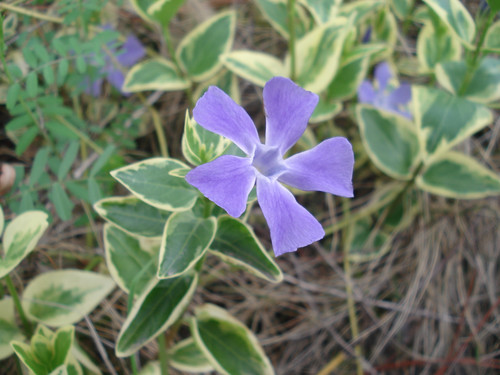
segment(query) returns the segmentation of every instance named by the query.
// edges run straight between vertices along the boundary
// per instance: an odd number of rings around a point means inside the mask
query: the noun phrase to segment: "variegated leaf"
[[[44,212],[38,211],[28,211],[18,216],[7,225],[3,238],[3,260],[0,256],[0,278],[4,277],[22,261],[34,248],[48,226],[48,216]]]
[[[423,0],[441,19],[451,30],[467,47],[472,47],[472,44],[476,31],[475,23],[471,16],[463,4],[458,0]]]
[[[169,362],[171,366],[180,371],[193,373],[202,372],[209,372],[214,371],[213,367],[198,347],[192,337],[179,342],[169,350]]]
[[[188,166],[178,160],[170,158],[151,158],[118,169],[111,172],[111,175],[136,196],[148,204],[163,210],[170,211],[181,211],[190,209],[194,204],[198,196],[198,194],[194,187],[188,184],[179,172],[189,170]]]
[[[197,345],[218,373],[229,375],[246,374],[271,375],[275,373],[270,362],[255,336],[246,326],[229,314],[226,310],[211,304],[206,304],[195,309],[195,318],[192,318],[190,324],[192,334]]]
[[[414,85],[412,88],[412,93],[414,116],[419,134],[419,139],[424,158],[428,158],[430,155],[439,153],[447,150],[483,128],[493,121],[491,112],[483,105],[452,95],[440,90]]]
[[[89,313],[112,291],[115,285],[112,279],[106,276],[96,273],[78,270],[66,269],[46,272],[32,279],[23,293],[23,305],[27,314],[30,319],[55,327],[76,323]]]
[[[109,271],[114,280],[118,285],[122,289],[128,293],[141,294],[149,283],[155,278],[159,248],[153,253],[143,250],[138,239],[131,236],[125,232],[109,224],[105,224],[104,229],[104,242],[106,255],[106,259]]]
[[[279,267],[269,255],[251,229],[248,225],[238,219],[225,215],[218,217],[218,226],[215,238],[210,247],[212,253],[220,257],[227,262],[243,268],[243,269],[269,281],[274,283],[281,282],[283,278],[282,273]]]
[[[116,346],[116,354],[120,357],[130,356],[167,329],[179,319],[191,300],[197,285],[198,278],[197,274],[185,274],[176,278],[157,280],[152,281],[143,294],[137,298],[132,309],[123,325],[118,338]]]
[[[221,68],[220,56],[230,50],[234,40],[236,14],[233,11],[220,13],[199,25],[184,37],[178,47],[176,53],[177,60],[187,75],[193,80],[197,82],[203,81],[214,75]]]
[[[94,208],[99,215],[107,221],[133,236],[156,237],[160,237],[163,233],[164,226],[171,212],[158,209],[145,203],[141,200],[134,196],[126,197],[111,197],[100,200],[94,204]]]
[[[163,58],[156,58],[141,62],[134,66],[127,74],[122,89],[127,92],[138,92],[150,90],[173,91],[182,90],[188,88],[190,83],[180,75],[173,63]]]
[[[361,133],[362,140],[366,150],[374,164],[384,172],[392,177],[400,179],[410,179],[415,168],[419,160],[419,147],[417,135],[413,125],[410,121],[403,117],[393,113],[381,110],[365,105],[358,105],[356,111],[357,118]]]
[[[18,341],[22,341],[24,338],[24,336],[17,325],[14,312],[14,305],[13,301],[11,297],[7,296],[0,300],[0,360],[6,359],[14,352],[11,346],[10,347],[10,342],[14,340]]]
[[[500,177],[495,173],[489,170],[470,157],[454,151],[449,151],[432,160],[422,173],[416,180],[417,185],[422,189],[432,193],[449,197],[463,199],[473,199],[500,194]]]
[[[236,51],[232,51],[221,56],[222,63],[235,74],[259,86],[263,87],[268,80],[275,76],[288,76],[289,73],[282,61],[271,55],[257,51],[243,50],[238,50]]]

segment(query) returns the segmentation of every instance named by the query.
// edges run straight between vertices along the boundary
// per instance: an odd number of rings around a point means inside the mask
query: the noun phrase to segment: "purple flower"
[[[100,96],[101,91],[101,87],[105,77],[107,81],[117,89],[123,96],[129,96],[130,94],[123,91],[122,88],[125,78],[123,73],[110,56],[106,54],[105,61],[105,65],[99,70],[104,77],[92,81],[85,91],[95,97]],[[141,43],[134,35],[129,35],[119,50],[110,46],[116,43],[114,42],[110,43],[108,47],[114,58],[122,67],[131,67],[145,55],[145,50]],[[111,29],[111,26],[104,26],[103,29]]]
[[[360,102],[370,104],[377,108],[397,113],[410,119],[412,118],[411,114],[404,108],[411,100],[411,85],[406,83],[401,84],[401,85],[393,90],[389,89],[388,84],[393,75],[392,74],[388,62],[382,62],[375,67],[375,80],[377,83],[377,89],[375,89],[371,82],[365,80],[358,89],[358,98]]]
[[[212,86],[198,101],[193,111],[195,120],[206,129],[226,137],[235,143],[247,156],[243,157],[224,155],[208,163],[197,167],[186,175],[186,180],[201,191],[205,196],[224,209],[233,217],[239,217],[246,210],[247,198],[253,186],[257,184],[257,199],[270,228],[272,244],[276,256],[310,244],[324,237],[324,231],[321,225],[294,197],[281,183],[303,190],[326,192],[347,197],[353,197],[352,177],[354,160],[352,147],[346,138],[340,137],[327,139],[310,150],[283,159],[284,154],[296,143],[306,129],[309,118],[318,102],[318,96],[301,88],[287,78],[275,77],[268,81],[264,87],[263,96],[266,118],[266,142],[262,145],[255,126],[246,111],[221,90]]]

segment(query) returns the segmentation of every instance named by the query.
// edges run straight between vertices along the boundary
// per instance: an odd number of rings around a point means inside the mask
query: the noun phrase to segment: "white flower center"
[[[278,147],[271,147],[264,145],[260,144],[256,147],[253,158],[252,164],[260,173],[266,177],[271,178],[275,178],[279,177],[282,173],[286,171],[286,168],[283,162],[283,159]]]

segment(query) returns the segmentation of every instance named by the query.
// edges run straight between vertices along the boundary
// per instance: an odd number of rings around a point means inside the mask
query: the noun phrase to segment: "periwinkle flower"
[[[387,86],[393,75],[392,74],[388,62],[382,62],[376,66],[374,76],[377,83],[377,88],[374,87],[370,81],[365,80],[358,89],[358,98],[361,103],[367,103],[372,105],[377,108],[397,113],[410,119],[412,118],[411,114],[404,108],[411,100],[411,84],[403,83],[398,87],[392,90]]]
[[[203,128],[228,138],[248,156],[223,155],[208,163],[198,166],[186,175],[186,180],[201,191],[205,196],[224,209],[233,217],[240,217],[245,210],[249,193],[256,184],[258,202],[270,228],[272,245],[276,256],[310,244],[324,237],[324,231],[317,219],[295,200],[295,196],[280,183],[302,190],[313,191],[321,191],[347,197],[353,197],[352,177],[354,161],[352,147],[346,138],[336,137],[325,140],[313,148],[284,159],[284,155],[298,140],[306,129],[309,118],[318,102],[318,96],[298,86],[288,78],[274,77],[266,83],[263,92],[263,98],[266,116],[266,141],[262,145],[255,126],[246,111],[221,90],[213,86],[199,99],[193,111],[194,118]]]
[[[123,67],[131,67],[141,59],[145,54],[145,50],[138,38],[133,35],[129,35],[123,44],[119,49],[110,46],[117,42],[111,42],[108,46],[109,52],[114,56],[105,55],[105,65],[100,69],[100,73],[104,76],[91,82],[90,86],[86,88],[85,91],[95,97],[100,96],[102,83],[105,79],[123,95],[126,96],[131,95],[121,90],[125,79],[124,75],[119,66],[116,66],[114,59]],[[111,29],[111,26],[104,26],[103,29]]]

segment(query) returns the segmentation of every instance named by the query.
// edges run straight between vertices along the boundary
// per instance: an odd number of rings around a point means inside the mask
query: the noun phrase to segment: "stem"
[[[181,68],[176,56],[171,36],[169,29],[169,24],[167,23],[163,28],[163,34],[165,39],[165,43],[170,56],[177,69],[179,75],[180,75],[185,79],[190,82],[189,77],[186,76]],[[186,89],[186,93],[190,106],[194,106],[193,96],[192,92],[191,83],[190,86]]]
[[[296,37],[295,30],[295,0],[288,0],[287,4],[288,16],[289,42],[290,64],[290,77],[294,82],[296,79],[296,65],[295,42]]]
[[[332,373],[346,358],[346,355],[342,352],[340,352],[340,353],[330,360],[317,374],[318,375],[328,375]]]
[[[20,7],[15,6],[11,4],[1,3],[0,4],[0,8],[1,8],[20,14],[27,15],[27,16],[47,21],[55,23],[63,23],[63,18],[49,16],[44,14]]]
[[[469,85],[475,71],[476,71],[481,50],[488,30],[492,23],[495,17],[495,12],[491,11],[481,32],[480,37],[475,50],[472,58],[469,64],[467,64],[467,70],[463,81],[458,91],[458,96],[463,96]]]
[[[138,368],[136,359],[136,355],[134,354],[130,356],[130,360],[131,364],[132,372],[133,375],[138,375]]]
[[[138,96],[142,102],[144,106],[146,106],[150,112],[152,117],[154,127],[156,132],[159,145],[161,154],[164,157],[168,157],[168,148],[166,138],[162,126],[160,117],[158,113],[154,107],[148,104],[147,100],[142,93],[138,93]]]
[[[343,255],[344,267],[346,278],[346,287],[348,311],[352,337],[352,340],[355,341],[359,335],[358,320],[357,322],[356,310],[352,287],[351,271],[349,258],[350,246],[350,240],[352,228],[352,223],[345,228],[343,235]],[[362,352],[360,344],[355,344],[354,349],[356,356],[357,375],[363,375],[363,369],[361,359]],[[345,218],[349,221],[350,213],[349,201],[346,199],[343,200],[344,211]]]
[[[57,114],[56,119],[73,132],[78,135],[80,139],[93,149],[100,155],[103,153],[103,149],[90,139],[87,135],[83,133],[63,117]]]
[[[161,375],[168,375],[169,373],[168,365],[167,352],[164,333],[158,336],[157,340],[159,349],[158,348],[159,354],[160,365],[161,371]]]
[[[13,300],[14,304],[22,322],[26,336],[31,337],[33,330],[32,326],[26,316],[21,303],[17,292],[10,276],[6,275],[4,278],[5,282]]]

